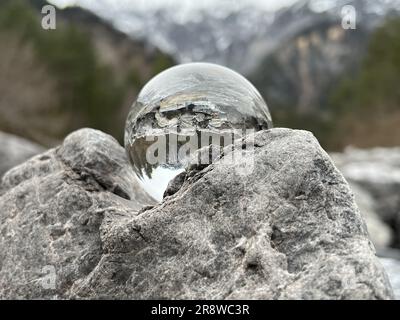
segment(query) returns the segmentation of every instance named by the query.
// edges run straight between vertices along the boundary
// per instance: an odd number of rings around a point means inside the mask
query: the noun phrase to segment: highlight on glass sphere
[[[256,131],[272,128],[272,121],[267,105],[255,87],[241,75],[231,69],[210,63],[188,63],[169,68],[154,77],[143,87],[130,111],[126,122],[125,133],[125,146],[129,159],[142,187],[157,201],[161,201],[169,182],[180,173],[184,171],[186,166],[194,160],[193,156],[199,149],[213,144],[222,147],[232,144],[234,140],[240,137],[250,130]]]

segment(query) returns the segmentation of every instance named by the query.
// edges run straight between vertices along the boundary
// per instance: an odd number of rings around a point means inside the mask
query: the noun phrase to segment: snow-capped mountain
[[[321,0],[241,1],[204,1],[200,2],[190,1],[118,1],[102,0],[98,1],[78,0],[77,3],[94,11],[101,16],[112,21],[117,28],[127,33],[133,37],[143,39],[152,45],[174,56],[178,62],[201,61],[216,62],[233,68],[244,73],[248,73],[256,67],[261,59],[285,42],[305,30],[319,25],[321,21],[340,21],[342,17],[342,7],[349,4],[355,8],[356,16],[356,23],[366,29],[370,29],[377,25],[385,15],[392,11],[396,12],[400,11],[400,0]],[[291,4],[290,6],[281,7],[285,4]]]
[[[86,7],[102,17],[111,21],[115,27],[131,36],[172,55],[177,62],[204,61],[217,63],[233,68],[248,77],[256,86],[268,102],[272,109],[281,110],[285,107],[303,114],[320,113],[325,107],[332,91],[343,76],[350,76],[357,71],[366,51],[371,32],[389,15],[400,15],[400,0],[281,0],[277,1],[245,0],[196,1],[174,0],[165,1],[134,0],[115,1],[107,0],[75,0],[82,6]],[[354,20],[356,29],[345,30],[342,26],[344,14],[346,19]]]

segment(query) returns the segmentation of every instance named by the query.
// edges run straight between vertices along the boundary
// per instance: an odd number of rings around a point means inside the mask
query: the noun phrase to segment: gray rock
[[[31,157],[45,151],[43,147],[39,145],[19,137],[13,135],[0,132],[0,178],[7,171],[11,168],[22,163]]]
[[[383,148],[365,149],[347,148],[344,153],[338,153],[332,154],[332,158],[347,180],[353,185],[358,185],[371,195],[374,202],[375,210],[383,221],[390,225],[395,232],[393,242],[394,246],[400,247],[400,235],[398,232],[400,226],[400,147],[395,148]]]
[[[194,168],[173,187],[161,204],[156,205],[138,188],[121,147],[110,137],[98,131],[86,129],[71,134],[61,146],[34,158],[8,172],[3,178],[0,204],[0,298],[124,298],[145,299],[149,298],[264,299],[391,299],[393,294],[385,272],[375,255],[363,221],[347,183],[311,134],[304,131],[277,129],[259,132],[243,142],[254,147],[242,155],[241,141],[231,162],[229,149],[220,160],[200,170]]]
[[[400,260],[391,258],[385,258],[381,257],[380,260],[386,271],[390,280],[394,293],[396,300],[400,300]]]
[[[364,219],[366,223],[369,234],[371,239],[378,251],[382,250],[390,246],[392,242],[393,238],[393,232],[391,228],[385,223],[382,220],[375,208],[376,204],[370,193],[365,190],[356,183],[350,183],[351,188],[355,197],[356,202]]]

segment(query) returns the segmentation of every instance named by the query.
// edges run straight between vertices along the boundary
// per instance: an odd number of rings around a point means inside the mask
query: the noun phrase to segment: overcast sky
[[[77,4],[90,9],[95,10],[97,9],[104,10],[110,9],[111,11],[127,9],[136,9],[143,10],[169,6],[174,6],[178,5],[183,8],[190,9],[194,9],[208,7],[212,7],[220,5],[231,6],[241,6],[247,4],[255,4],[267,10],[275,10],[293,3],[297,0],[204,0],[200,1],[188,0],[117,0],[119,1],[111,0],[50,0],[55,4],[60,6],[75,5]]]

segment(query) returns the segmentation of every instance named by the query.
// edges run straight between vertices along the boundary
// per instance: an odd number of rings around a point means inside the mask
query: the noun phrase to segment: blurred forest
[[[340,81],[330,97],[329,104],[333,117],[331,126],[338,133],[334,136],[331,132],[330,146],[341,147],[351,144],[361,147],[380,146],[391,146],[400,144],[400,18],[390,18],[379,28],[373,34],[370,40],[365,57],[362,62],[360,69],[352,76],[347,76]]]
[[[46,1],[1,0],[0,8],[0,130],[22,136],[48,146],[55,144],[69,132],[83,126],[101,129],[122,140],[125,118],[128,109],[143,84],[154,75],[173,64],[173,59],[157,50],[148,48],[142,43],[133,41],[92,14],[81,9],[69,9],[57,15],[57,30],[44,30],[41,26],[41,9]]]
[[[22,136],[47,146],[55,145],[68,133],[83,126],[97,128],[109,133],[122,141],[125,118],[129,108],[140,89],[152,76],[176,63],[174,58],[141,40],[134,39],[117,30],[109,23],[90,12],[78,7],[57,10],[57,30],[46,31],[41,28],[41,7],[47,3],[43,0],[1,0],[0,8],[0,130]],[[400,145],[400,18],[391,16],[371,34],[361,26],[354,32],[346,32],[339,26],[328,21],[320,22],[280,45],[275,53],[267,55],[253,72],[245,74],[261,92],[270,107],[275,126],[298,128],[312,131],[319,139],[323,147],[329,150],[340,150],[349,145],[363,147]]]
[[[279,126],[310,130],[319,138],[321,144],[328,150],[340,150],[349,145],[360,147],[387,146],[400,145],[400,18],[391,17],[369,35],[361,27],[355,32],[345,32],[340,26],[327,24],[319,27],[318,31],[311,30],[302,34],[290,43],[285,45],[274,54],[266,57],[259,68],[250,78],[255,85],[268,100],[275,126]]]

